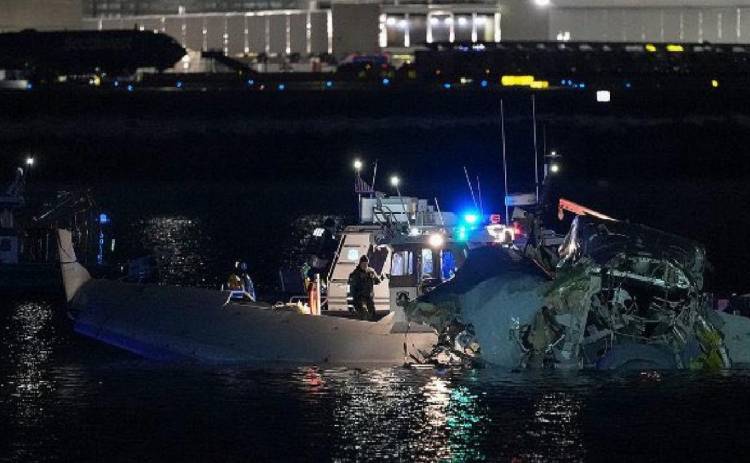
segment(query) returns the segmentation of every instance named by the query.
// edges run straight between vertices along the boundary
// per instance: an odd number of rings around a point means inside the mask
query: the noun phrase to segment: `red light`
[[[491,214],[490,216],[490,220],[491,224],[501,224],[502,222],[502,218],[500,214]]]
[[[514,236],[522,236],[523,234],[523,229],[519,223],[520,222],[514,221],[512,225],[513,227],[514,232]]]

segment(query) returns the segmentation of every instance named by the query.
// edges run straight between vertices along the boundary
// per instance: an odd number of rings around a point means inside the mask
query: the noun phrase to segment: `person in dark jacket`
[[[369,258],[365,255],[360,258],[358,266],[349,276],[349,282],[350,290],[354,303],[354,307],[360,319],[373,321],[375,318],[374,291],[374,285],[379,284],[381,280],[374,270],[369,265]]]

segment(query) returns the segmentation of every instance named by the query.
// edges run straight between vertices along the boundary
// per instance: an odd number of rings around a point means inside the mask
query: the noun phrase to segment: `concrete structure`
[[[651,0],[647,1],[631,0],[552,0],[555,4],[549,6],[548,31],[548,39],[587,41],[598,40],[606,41],[703,42],[750,43],[750,0]]]
[[[32,28],[40,30],[81,29],[83,11],[81,0],[0,0],[0,31],[13,31]]]
[[[666,42],[750,42],[750,0],[391,0],[118,0],[3,0],[9,13],[0,15],[0,28],[17,30],[31,27],[41,29],[77,27],[82,10],[84,27],[91,29],[137,28],[164,32],[173,36],[186,47],[193,50],[219,49],[231,55],[255,54],[304,56],[331,53],[340,58],[354,52],[370,53],[386,51],[396,54],[409,53],[422,44],[433,42],[473,42],[509,40],[615,41]]]

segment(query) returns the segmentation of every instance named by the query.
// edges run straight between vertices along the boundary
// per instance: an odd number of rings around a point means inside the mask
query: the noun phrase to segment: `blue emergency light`
[[[456,240],[460,242],[466,241],[468,238],[468,232],[466,227],[462,225],[463,226],[458,226],[456,229]]]
[[[479,220],[479,218],[478,214],[474,213],[468,213],[464,214],[463,219],[466,224],[473,225],[477,224]]]

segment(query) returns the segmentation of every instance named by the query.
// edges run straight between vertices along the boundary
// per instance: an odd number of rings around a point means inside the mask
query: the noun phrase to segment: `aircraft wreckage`
[[[434,326],[441,334],[441,341],[427,357],[436,363],[470,365],[484,362],[508,367],[612,370],[626,368],[683,369],[720,369],[743,366],[750,361],[750,319],[714,311],[703,289],[705,249],[698,243],[645,226],[618,221],[601,214],[583,214],[576,217],[556,256],[539,251],[540,247],[487,247],[474,250],[453,280],[405,306],[407,318]]]
[[[414,198],[415,224],[399,232],[397,207],[412,208],[412,198],[363,198],[364,213],[372,215],[372,224],[348,227],[343,231],[329,277],[325,304],[321,305],[320,292],[310,298],[310,310],[304,313],[279,305],[231,300],[226,293],[209,289],[172,287],[92,279],[75,258],[70,232],[60,230],[60,257],[64,284],[76,332],[150,358],[219,362],[243,362],[476,366],[486,364],[512,368],[602,369],[639,368],[668,369],[722,369],[750,364],[750,319],[714,311],[703,289],[705,249],[698,243],[648,227],[619,221],[569,202],[559,203],[577,214],[566,237],[551,241],[532,216],[526,218],[530,237],[520,241],[509,227],[495,222],[480,230],[484,239],[455,239],[447,231],[452,219],[450,213],[435,211]],[[379,272],[387,273],[387,283],[376,286],[375,304],[385,316],[377,322],[338,317],[348,311],[346,277],[363,253],[380,262]],[[450,257],[451,268],[440,267]]]

